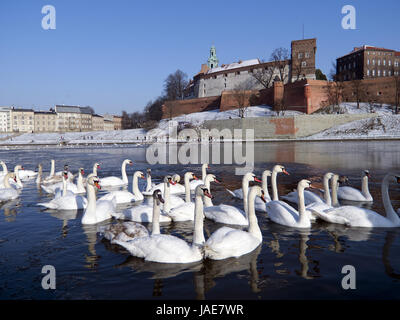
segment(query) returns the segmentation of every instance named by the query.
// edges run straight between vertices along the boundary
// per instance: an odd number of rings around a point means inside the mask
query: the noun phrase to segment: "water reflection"
[[[8,201],[4,203],[1,205],[0,210],[3,210],[3,212],[5,219],[6,222],[14,222],[16,219],[18,211],[18,209],[22,206],[21,201],[20,199],[13,199],[15,200]]]
[[[97,242],[97,234],[99,226],[93,225],[82,225],[82,229],[87,238],[88,252],[89,253],[85,253],[85,260],[86,264],[83,267],[92,270],[96,270],[98,266],[98,261],[100,257],[100,256],[97,255],[96,251],[95,246]]]
[[[382,260],[384,267],[386,275],[387,275],[391,278],[395,279],[400,280],[400,273],[398,272],[396,273],[391,265],[390,260],[390,250],[397,235],[398,237],[399,231],[397,230],[391,230],[386,233],[385,241],[384,245],[382,249]]]
[[[78,212],[78,210],[58,210],[60,211],[54,210],[47,210],[44,212],[48,212],[51,216],[56,218],[62,221],[61,235],[64,239],[68,234],[68,230],[69,232],[68,225],[68,221],[71,220],[75,220],[77,216]]]

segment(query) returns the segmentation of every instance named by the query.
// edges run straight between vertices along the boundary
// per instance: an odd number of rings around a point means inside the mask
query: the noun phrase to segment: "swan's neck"
[[[185,194],[185,201],[186,203],[190,203],[191,202],[190,193],[190,186],[189,181],[190,183],[189,175],[187,174],[185,174],[184,178]]]
[[[204,205],[205,207],[209,207],[213,206],[213,204],[211,198],[205,196],[203,197]],[[210,191],[210,183],[211,177],[207,176],[206,177],[206,178],[204,182],[205,185],[208,190]]]
[[[19,176],[19,168],[15,168],[14,171],[14,172],[16,176],[16,180],[18,181],[16,181],[18,185],[22,185],[22,183]]]
[[[160,234],[160,226],[159,222],[160,218],[160,207],[158,201],[158,199],[153,199],[153,208],[152,227],[152,235],[159,234]]]
[[[96,163],[93,167],[93,168],[92,172],[94,176],[97,176],[97,166]]]
[[[140,190],[139,189],[138,184],[138,180],[139,176],[135,174],[133,177],[132,189],[132,193],[136,196],[134,197],[141,197],[142,194]]]
[[[38,174],[36,179],[36,183],[39,184],[41,183],[42,179],[42,167],[40,166],[38,170]]]
[[[249,182],[248,178],[245,175],[242,180],[242,184],[243,198],[243,202],[244,210],[246,214],[246,218],[248,219],[248,206]]]
[[[264,194],[266,198],[270,198],[268,188],[268,176],[265,172],[262,176],[262,189],[264,192]]]
[[[62,195],[64,198],[67,194],[67,181],[63,176],[63,188]]]
[[[3,179],[3,183],[5,188],[11,188],[11,186],[9,182],[10,176],[9,174],[6,174]]]
[[[325,202],[328,206],[332,206],[332,201],[329,188],[329,178],[325,176],[323,181],[324,189],[324,198]]]
[[[208,166],[204,165],[202,167],[202,179],[204,183],[207,174],[206,169],[206,167]]]
[[[275,171],[273,171],[271,178],[272,189],[273,195],[273,201],[277,201],[279,200],[277,186],[277,172]]]
[[[146,179],[147,181],[146,188],[146,192],[149,192],[150,191],[152,187],[152,183],[151,174],[147,173]]]
[[[331,183],[332,201],[332,206],[337,206],[339,204],[337,194],[338,185],[337,180],[338,179],[332,178]]]
[[[200,195],[195,196],[195,215],[194,219],[195,219],[194,223],[193,244],[196,245],[200,245],[204,244],[205,241],[203,227],[204,220],[203,222],[204,217],[203,208],[203,204],[202,199]]]
[[[381,190],[384,208],[386,213],[386,218],[390,220],[393,223],[400,226],[400,219],[396,212],[394,210],[392,206],[389,194],[389,181],[391,177],[391,175],[387,174],[384,178],[382,183]]]
[[[164,210],[165,212],[169,212],[170,210],[170,191],[169,184],[168,182],[164,182]]]
[[[124,183],[128,183],[128,180],[126,172],[126,164],[125,160],[122,164],[121,169],[122,175],[122,179]]]
[[[8,174],[8,169],[5,163],[3,162],[0,164],[2,165],[3,173],[4,175]]]
[[[95,221],[96,219],[96,195],[95,190],[93,186],[89,184],[87,184],[87,198],[88,202],[87,203],[87,207],[85,212],[85,216],[92,216]]]
[[[78,189],[83,190],[84,188],[83,182],[83,178],[81,173],[80,171],[78,177],[77,181],[77,185]]]
[[[52,178],[55,174],[55,162],[53,159],[51,162],[51,168],[50,175]]]
[[[248,232],[261,241],[262,241],[262,234],[258,224],[258,221],[255,212],[255,207],[254,205],[256,196],[256,192],[257,190],[253,188],[250,192],[248,200],[249,201],[248,206],[248,215],[249,225]]]
[[[368,176],[364,175],[366,176],[363,176],[362,181],[362,193],[366,198],[370,196],[369,188],[368,183]]]
[[[308,218],[306,214],[305,204],[304,193],[304,187],[299,187],[297,188],[298,194],[298,206],[299,218],[299,222],[300,224],[306,222],[307,217]]]

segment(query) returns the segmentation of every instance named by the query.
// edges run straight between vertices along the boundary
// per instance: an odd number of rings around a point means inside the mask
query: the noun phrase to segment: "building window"
[[[367,65],[370,65],[370,59],[367,60]]]
[[[391,70],[388,71],[388,76],[389,76],[393,75],[391,74]]]
[[[237,75],[240,75],[240,71],[238,71],[234,73]]]
[[[308,52],[305,53],[305,58],[309,58],[310,57],[310,53]]]
[[[375,74],[375,70],[372,70],[372,76],[375,76],[376,72]]]
[[[304,56],[303,55],[300,51],[300,53],[298,53],[298,59],[300,59]]]
[[[391,60],[388,60],[388,66],[391,66]]]
[[[386,60],[383,60],[383,65],[386,66]]]
[[[397,60],[394,62],[394,66],[397,67],[399,66],[399,61]]]
[[[383,70],[383,75],[385,78],[386,74],[386,70]]]
[[[301,65],[302,67],[306,67],[307,65],[306,61],[302,61]]]
[[[353,64],[353,68],[356,68],[356,62],[354,60]]]
[[[381,70],[378,70],[378,77],[381,76]]]
[[[379,58],[378,60],[378,66],[382,65],[381,64],[381,60]]]
[[[373,65],[375,65],[375,59],[372,60]]]

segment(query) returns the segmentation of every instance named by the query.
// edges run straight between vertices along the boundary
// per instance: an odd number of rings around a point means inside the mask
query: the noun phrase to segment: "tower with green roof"
[[[213,44],[210,50],[210,57],[208,58],[208,62],[207,64],[210,69],[218,67],[218,63],[219,61],[216,55],[216,49],[214,45]]]

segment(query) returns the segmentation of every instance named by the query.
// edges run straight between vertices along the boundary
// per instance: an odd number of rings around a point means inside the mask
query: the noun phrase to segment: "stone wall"
[[[249,129],[254,129],[254,139],[288,139],[301,138],[309,136],[338,125],[362,119],[375,117],[379,115],[373,113],[371,114],[356,114],[334,115],[304,115],[296,116],[274,117],[253,118],[216,120],[205,121],[203,127],[210,130],[215,129],[220,130],[229,129],[232,133],[234,129],[240,129],[244,130]],[[243,139],[245,136],[245,131],[243,132]]]
[[[218,109],[220,105],[221,96],[215,96],[211,97],[208,97],[192,99],[172,101],[166,101],[162,108],[163,115],[162,117],[163,119],[168,118],[175,117],[180,115],[193,113],[198,112],[214,110]]]

